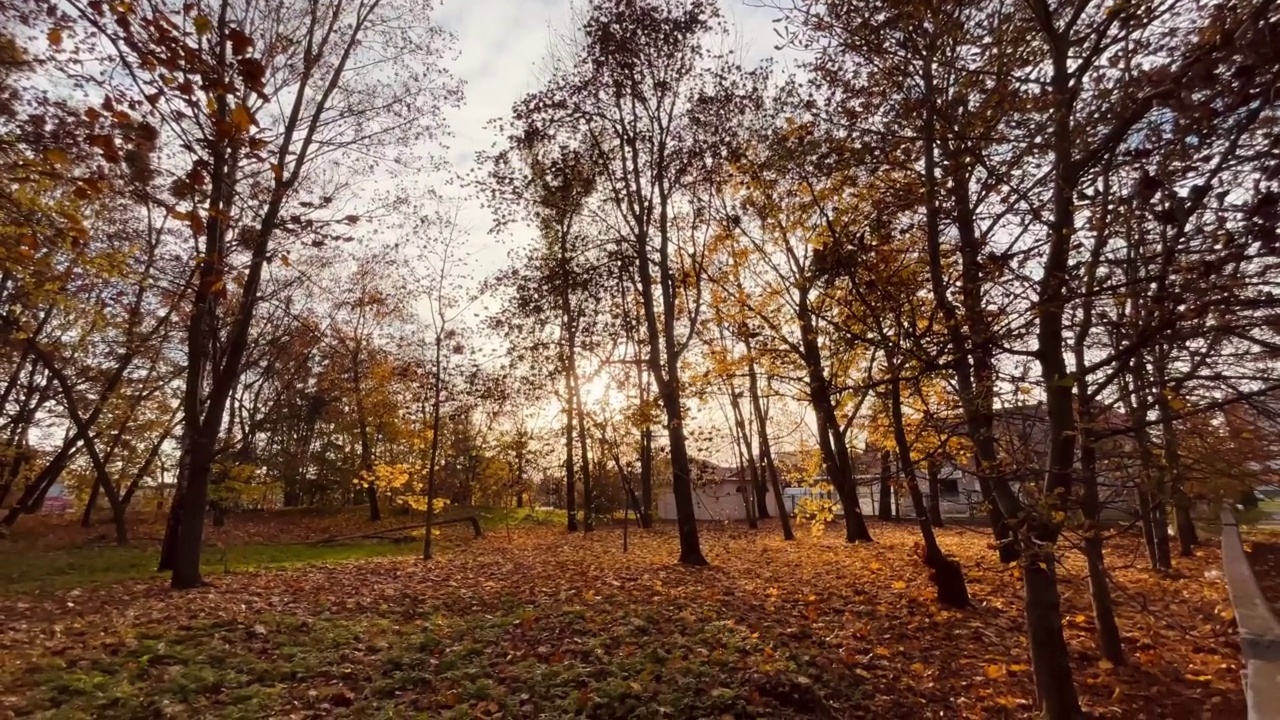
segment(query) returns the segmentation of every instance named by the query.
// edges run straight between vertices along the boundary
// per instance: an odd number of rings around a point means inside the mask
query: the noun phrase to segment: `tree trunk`
[[[1153,505],[1153,528],[1155,537],[1157,569],[1172,570],[1171,547],[1169,536],[1169,526],[1167,508],[1167,503],[1162,493],[1156,493],[1156,500]]]
[[[900,376],[892,352],[887,359],[894,373],[890,381],[890,407],[894,438],[897,449],[901,473],[908,488],[925,549],[923,561],[930,570],[930,579],[934,583],[939,602],[944,605],[959,609],[968,608],[971,604],[963,572],[959,563],[942,552],[930,523],[918,482],[903,419]],[[882,451],[882,486],[886,475],[889,450]]]
[[[1052,551],[1045,551],[1034,545],[1028,545],[1023,547],[1021,567],[1023,574],[1025,617],[1027,622],[1034,678],[1040,707],[1046,720],[1074,720],[1082,716],[1073,682],[1068,649],[1064,640],[1059,593],[1055,575],[1051,569],[1054,558]]]
[[[1156,394],[1156,405],[1161,421],[1161,433],[1164,444],[1162,456],[1169,480],[1168,485],[1173,508],[1180,556],[1189,557],[1194,554],[1194,547],[1200,543],[1191,513],[1191,502],[1185,490],[1179,443],[1179,432],[1173,420],[1173,411],[1163,369],[1163,358],[1155,363],[1155,374],[1159,388]]]
[[[880,520],[887,521],[892,519],[892,457],[891,452],[888,448],[881,450],[880,459],[880,466],[878,515]]]
[[[567,531],[572,532],[578,532],[575,475],[576,471],[574,455],[574,419],[572,401],[566,399],[565,408],[565,452],[564,467],[566,479],[565,485],[566,499]],[[566,389],[571,385],[571,381],[566,379]],[[566,398],[572,397],[571,392],[566,392]]]
[[[1135,491],[1138,500],[1139,512],[1139,520],[1151,568],[1159,568],[1156,534],[1154,528],[1154,516],[1152,494],[1144,487],[1145,481],[1140,478],[1139,486]]]
[[[1009,563],[1019,559],[1020,546],[1009,525],[1004,505],[1016,505],[1000,469],[999,460],[992,435],[993,341],[984,306],[984,270],[981,264],[983,243],[978,235],[969,184],[971,176],[964,161],[946,164],[951,171],[949,185],[960,252],[962,318],[948,292],[951,283],[945,274],[942,254],[937,129],[938,123],[933,71],[933,41],[931,37],[922,68],[925,102],[922,132],[923,144],[926,238],[932,296],[943,317],[951,350],[950,360],[969,438],[974,443],[974,466],[983,501],[1002,562]]]
[[[369,506],[369,520],[372,522],[378,522],[382,520],[382,515],[380,507],[379,496],[377,485],[373,480],[369,480],[366,485],[366,500]]]
[[[1042,25],[1053,65],[1050,82],[1053,93],[1051,144],[1052,148],[1052,214],[1034,311],[1038,322],[1035,348],[1043,385],[1047,430],[1047,466],[1043,487],[1047,508],[1034,514],[1028,528],[1032,547],[1025,547],[1023,564],[1026,610],[1035,680],[1045,717],[1049,720],[1068,720],[1083,716],[1074,687],[1068,649],[1063,634],[1054,549],[1061,527],[1056,515],[1059,506],[1070,498],[1079,429],[1076,424],[1074,384],[1065,359],[1064,312],[1071,286],[1070,267],[1072,244],[1075,238],[1074,195],[1078,175],[1073,168],[1072,90],[1066,49],[1070,41],[1060,37],[1047,18]],[[1046,19],[1051,13],[1046,4],[1040,6]]]
[[[434,344],[434,370],[431,418],[432,428],[432,436],[428,462],[428,473],[425,532],[422,558],[429,561],[433,558],[432,535],[432,524],[434,520],[434,503],[436,496],[437,470],[440,442],[441,414],[441,402],[443,387],[443,362],[442,358],[443,328],[437,328]],[[568,414],[569,427],[572,428],[572,416]]]
[[[801,345],[808,383],[808,393],[818,427],[817,437],[828,479],[835,489],[844,511],[847,542],[870,542],[872,539],[861,512],[857,490],[852,477],[850,457],[833,404],[812,314],[808,304],[808,292],[806,287],[799,294],[796,314],[800,327]]]
[[[927,513],[931,525],[936,528],[940,528],[944,526],[941,510],[939,469],[937,460],[930,460],[927,465],[927,478],[929,493]]]
[[[1134,440],[1138,447],[1140,464],[1140,485],[1139,492],[1145,495],[1149,528],[1144,523],[1144,531],[1149,529],[1151,536],[1149,545],[1150,557],[1154,569],[1169,571],[1172,567],[1168,529],[1166,487],[1163,468],[1156,455],[1148,428],[1140,420],[1149,416],[1151,405],[1144,353],[1138,352],[1131,359],[1129,365],[1130,386],[1125,393],[1128,409],[1138,426],[1134,428]]]
[[[1087,565],[1090,595],[1096,629],[1096,638],[1100,654],[1115,665],[1123,665],[1126,661],[1104,562],[1102,536],[1095,530],[1085,537],[1083,549]]]
[[[357,377],[355,382],[360,429],[360,463],[361,475],[365,485],[365,494],[369,512],[369,521],[374,522],[380,522],[382,518],[377,485],[375,481],[372,441],[361,395],[359,379]],[[357,350],[356,359],[353,366],[358,368],[359,353]]]
[[[178,510],[177,532],[173,547],[171,585],[176,589],[188,589],[198,587],[204,584],[200,569],[205,509],[208,504],[211,466],[217,429],[221,426],[220,421],[201,428],[193,438],[192,447],[186,452],[188,465],[186,487],[177,500]]]
[[[90,494],[83,511],[80,524],[82,528],[89,528],[92,523],[92,514],[96,506],[100,489],[100,479],[95,476],[95,479]]]
[[[583,492],[583,532],[590,532],[594,531],[594,503],[591,473],[589,467],[588,440],[585,423],[585,414],[580,395],[579,383],[575,383],[575,401],[577,408],[576,413],[577,417],[579,450],[581,455],[581,473]]]
[[[647,425],[641,429],[640,448],[640,482],[639,509],[638,513],[640,526],[645,529],[653,528],[653,475],[652,430]]]
[[[837,440],[831,435],[830,426],[832,412],[819,412],[816,417],[818,428],[817,434],[825,468],[830,482],[835,489],[845,516],[846,542],[871,542],[871,537],[860,510],[860,506],[856,491],[837,453]],[[820,406],[822,401],[818,401],[814,406]]]
[[[173,568],[178,532],[181,520],[182,497],[185,492],[186,482],[186,464],[179,466],[178,473],[175,483],[175,491],[170,503],[157,569],[157,572],[171,571]]]
[[[753,498],[752,515],[749,519],[751,528],[757,528],[756,518],[768,519],[767,499],[762,489],[764,485],[757,459],[752,447],[750,429],[743,410],[740,396],[733,382],[728,382],[728,387],[732,417],[732,433],[739,463],[738,475],[743,484],[749,487],[748,496]]]
[[[763,469],[775,500],[775,505],[783,532],[784,540],[793,541],[795,537],[788,511],[783,499],[782,487],[772,453],[771,441],[769,437],[767,417],[760,394],[758,377],[755,365],[752,346],[748,340],[746,347],[748,358],[748,389],[752,412],[756,424]]]
[[[673,476],[672,485],[677,514],[678,533],[680,542],[679,563],[692,566],[704,566],[708,564],[700,549],[691,478],[691,471],[684,430],[681,420],[680,400],[678,392],[669,382],[663,394],[668,420],[668,433]]]
[[[1089,394],[1087,378],[1081,375],[1076,382],[1081,401],[1082,412],[1080,459],[1080,472],[1082,488],[1080,503],[1085,522],[1084,553],[1087,565],[1090,595],[1095,622],[1097,645],[1102,656],[1116,665],[1124,665],[1126,660],[1104,563],[1103,546],[1100,523],[1101,508],[1098,487],[1096,416],[1085,408],[1092,407],[1087,400]]]

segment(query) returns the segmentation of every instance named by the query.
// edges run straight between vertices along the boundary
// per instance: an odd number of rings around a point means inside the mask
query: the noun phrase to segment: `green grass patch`
[[[4,592],[23,593],[62,589],[153,577],[158,559],[158,548],[153,546],[119,547],[110,546],[46,551],[37,551],[17,545],[0,544],[0,586]],[[202,567],[206,576],[309,563],[334,562],[393,556],[413,555],[421,551],[417,543],[353,542],[320,546],[273,544],[235,546],[225,549],[211,547],[204,549]]]
[[[105,637],[98,646],[43,660],[20,677],[7,678],[25,692],[20,716],[43,718],[120,718],[182,716],[221,718],[270,717],[296,707],[351,717],[429,717],[470,719],[502,712],[509,717],[659,718],[664,717],[752,717],[742,671],[761,655],[745,630],[714,622],[675,638],[634,633],[631,626],[602,616],[595,634],[581,635],[582,613],[550,612],[531,619],[524,611],[497,615],[435,615],[398,623],[379,618],[266,616],[245,620],[198,621],[178,628],[145,628]],[[534,633],[553,631],[539,640]]]
[[[28,544],[0,542],[0,593],[24,593],[80,587],[152,577],[158,560],[158,547],[151,543],[125,547],[97,546],[55,549],[36,548]],[[396,556],[413,556],[420,552],[422,532],[405,533],[405,542],[391,542],[384,540],[355,540],[318,546],[293,543],[261,543],[205,548],[201,564],[206,576],[310,563],[334,562]],[[565,512],[524,508],[476,508],[450,507],[442,515],[442,520],[476,514],[485,533],[565,523]],[[444,550],[465,541],[471,530],[460,527],[444,529],[436,540]],[[300,510],[277,511],[281,522],[286,523],[305,513]],[[386,527],[410,524],[410,519],[390,516],[381,524]],[[268,514],[255,518],[255,522],[271,521]],[[373,533],[379,526],[370,524],[362,527]]]
[[[446,508],[445,517],[462,516],[474,512],[479,518],[485,532],[495,532],[510,527],[514,529],[519,527],[563,525],[568,521],[565,511],[528,508]]]

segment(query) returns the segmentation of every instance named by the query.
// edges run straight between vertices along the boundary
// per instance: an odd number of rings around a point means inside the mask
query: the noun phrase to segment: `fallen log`
[[[406,525],[389,528],[377,528],[365,533],[337,536],[331,536],[299,544],[321,545],[351,540],[366,539],[374,539],[397,540],[390,534],[421,529],[425,526],[421,523]],[[473,530],[475,539],[482,536],[481,524],[477,516],[471,515],[444,520],[439,520],[432,523],[432,527],[463,523],[469,523]]]

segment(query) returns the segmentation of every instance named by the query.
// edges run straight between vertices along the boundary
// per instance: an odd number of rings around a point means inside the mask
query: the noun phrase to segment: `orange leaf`
[[[242,104],[238,104],[232,112],[231,117],[231,121],[237,132],[247,134],[255,122],[249,110]]]

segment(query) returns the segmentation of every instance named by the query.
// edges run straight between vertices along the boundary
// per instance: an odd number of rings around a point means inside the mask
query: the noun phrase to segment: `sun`
[[[619,390],[607,376],[599,375],[584,382],[580,389],[583,402],[588,407],[616,409],[626,405],[628,401],[628,397],[623,391]]]

